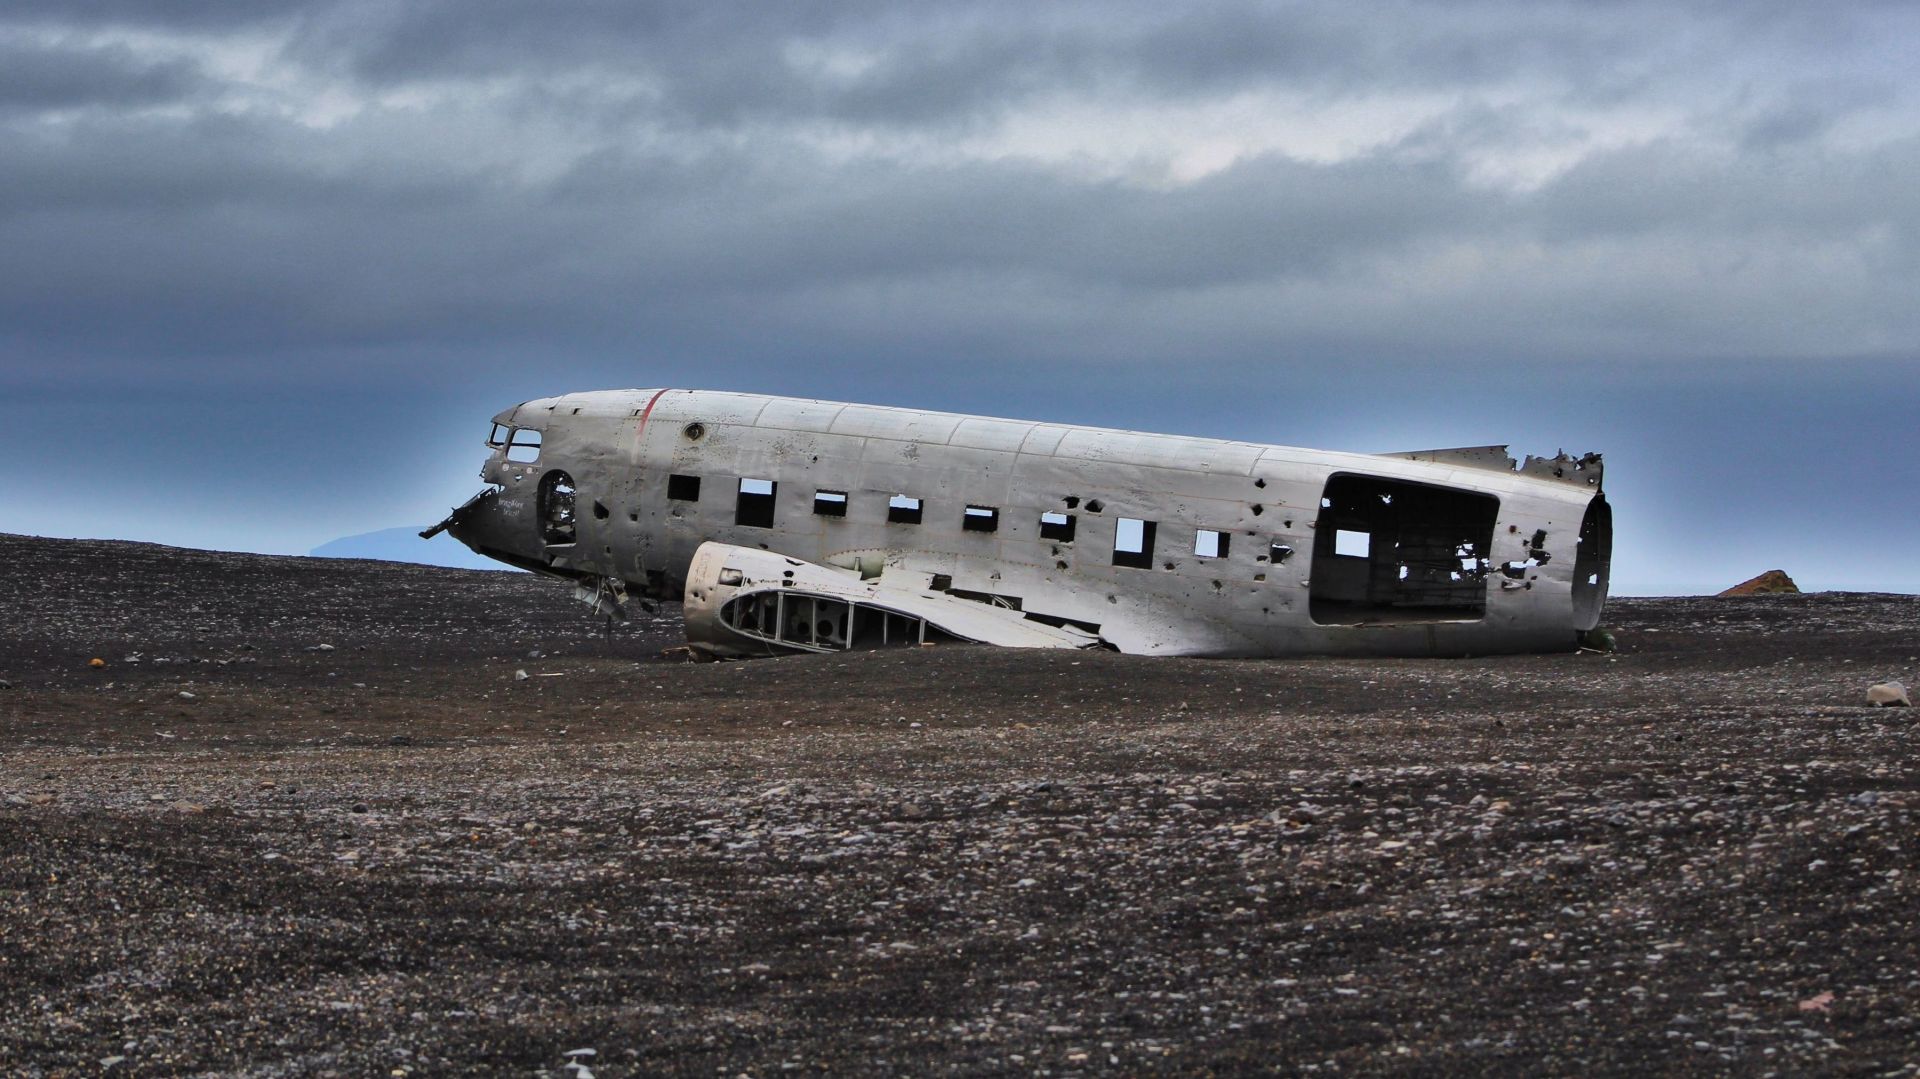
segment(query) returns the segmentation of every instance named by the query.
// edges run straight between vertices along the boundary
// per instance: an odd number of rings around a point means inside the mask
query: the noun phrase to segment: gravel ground
[[[608,633],[552,583],[494,573],[0,536],[0,1075],[574,1075],[567,1052],[595,1074],[1197,1073],[1920,1074],[1920,789],[1912,709],[1866,708],[1865,686],[1891,676],[1920,686],[1920,597],[1864,594],[1616,601],[1608,610],[1621,652],[1475,660],[1198,661],[963,648],[697,665],[661,657],[680,638],[671,608]]]

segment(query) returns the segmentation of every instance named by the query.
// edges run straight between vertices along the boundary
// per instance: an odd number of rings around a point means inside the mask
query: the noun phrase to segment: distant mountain
[[[478,555],[444,533],[429,541],[417,536],[426,526],[390,528],[334,539],[311,550],[309,554],[316,557],[352,559],[369,559],[422,564],[454,568],[495,570],[519,572],[503,564]]]

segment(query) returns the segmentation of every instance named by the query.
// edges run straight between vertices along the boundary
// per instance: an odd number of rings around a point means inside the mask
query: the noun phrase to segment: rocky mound
[[[1800,590],[1792,579],[1782,570],[1773,569],[1718,593],[1718,597],[1735,597],[1772,594],[1800,594]]]

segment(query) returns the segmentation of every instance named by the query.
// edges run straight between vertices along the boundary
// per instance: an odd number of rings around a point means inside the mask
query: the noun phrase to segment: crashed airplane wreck
[[[1370,455],[727,392],[667,389],[589,392],[526,402],[496,415],[482,477],[490,485],[422,536],[446,530],[480,555],[570,581],[595,610],[619,616],[629,598],[682,600],[689,645],[704,655],[726,658],[968,642],[1018,647],[1107,648],[1138,654],[1243,657],[1297,654],[1454,655],[1568,650],[1599,622],[1607,594],[1611,531],[1599,454],[1511,460],[1503,446]]]

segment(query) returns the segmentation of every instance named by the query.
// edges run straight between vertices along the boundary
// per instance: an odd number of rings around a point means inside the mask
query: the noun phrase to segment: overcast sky
[[[671,385],[784,393],[1358,450],[1511,442],[1521,452],[1604,451],[1618,528],[1616,583],[1623,592],[1709,591],[1777,566],[1811,587],[1920,591],[1920,76],[1920,5],[1739,3],[1131,4],[585,3],[11,0],[0,9],[0,385],[15,465],[0,476],[0,530],[297,553],[344,534],[433,520],[474,491],[487,417],[519,399],[574,390]]]

